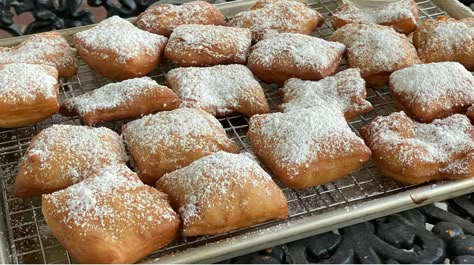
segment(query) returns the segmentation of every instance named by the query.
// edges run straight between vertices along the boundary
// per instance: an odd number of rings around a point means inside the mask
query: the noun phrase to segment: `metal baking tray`
[[[274,221],[220,235],[188,238],[181,236],[172,244],[153,253],[141,261],[147,263],[207,263],[216,262],[262,249],[382,216],[468,193],[474,191],[474,178],[457,181],[441,181],[421,185],[405,186],[383,177],[370,160],[364,165],[347,176],[327,184],[304,190],[287,189],[276,180],[287,197],[289,208],[289,217],[287,221],[279,222]],[[33,136],[43,129],[56,123],[73,124],[82,124],[77,117],[69,118],[57,114],[42,122],[31,126],[14,129],[0,129],[0,263],[74,263],[74,259],[58,243],[49,231],[41,212],[41,201],[39,197],[23,199],[15,198],[12,192],[18,164]],[[79,60],[79,70],[76,76],[60,82],[60,100],[76,96],[111,82],[90,70],[83,61]],[[374,110],[352,120],[349,125],[356,131],[378,115],[386,115],[396,110],[388,87],[368,88],[368,100],[374,105]],[[458,18],[473,15],[461,8],[459,3],[453,0],[419,0],[420,20],[441,15],[450,15]],[[252,152],[246,133],[248,128],[248,119],[239,115],[219,119],[230,138],[236,141],[242,151]],[[306,3],[324,15],[326,23],[315,32],[315,36],[325,38],[331,35],[333,31],[328,18],[330,14],[341,2],[332,0],[310,0]],[[249,7],[253,1],[237,1],[218,5],[227,18]],[[174,66],[165,62],[148,75],[160,83],[165,83],[164,74]],[[280,101],[276,87],[263,84],[270,105],[274,110]],[[23,40],[25,36],[0,40],[0,46],[14,45]],[[97,125],[108,127],[118,131],[125,120]],[[75,33],[90,26],[60,31],[68,38]],[[444,10],[433,2],[442,3]]]

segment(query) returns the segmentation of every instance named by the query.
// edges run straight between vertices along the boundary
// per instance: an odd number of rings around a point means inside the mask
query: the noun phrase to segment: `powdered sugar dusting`
[[[338,59],[345,50],[345,45],[337,42],[331,42],[318,38],[296,33],[283,33],[268,37],[259,42],[253,47],[248,60],[254,64],[260,64],[264,66],[270,66],[276,63],[275,61],[279,58],[284,55],[288,56],[289,61],[284,64],[293,64],[298,67],[305,67],[319,71],[325,70]]]
[[[221,65],[210,67],[199,67],[177,68],[172,70],[167,73],[167,79],[169,84],[182,100],[181,106],[197,108],[205,110],[208,109],[216,109],[216,115],[224,115],[237,110],[243,104],[247,106],[255,105],[259,108],[266,106],[266,102],[261,102],[260,98],[264,99],[263,90],[259,83],[255,80],[251,71],[246,66],[233,64],[235,65]],[[259,95],[263,97],[256,97]]]
[[[167,41],[166,37],[141,30],[136,27],[131,23],[117,16],[113,16],[101,22],[91,29],[79,32],[73,36],[84,43],[87,48],[86,52],[92,53],[96,56],[109,56],[101,51],[102,50],[109,50],[116,54],[118,63],[126,63],[127,60],[135,57],[140,53],[155,54],[159,51],[159,47],[163,47]],[[97,52],[89,51],[87,50],[98,50]]]
[[[474,25],[468,23],[462,20],[458,21],[450,19],[446,21],[437,20],[432,23],[426,23],[419,27],[422,34],[426,36],[426,39],[422,41],[421,45],[417,47],[420,51],[420,54],[423,54],[425,49],[428,51],[435,50],[440,50],[449,54],[453,53],[457,50],[464,50],[466,49],[471,52],[474,48],[472,44],[474,41]]]
[[[111,83],[85,94],[69,99],[63,103],[68,109],[69,111],[76,110],[81,116],[92,111],[112,109],[125,104],[128,102],[132,101],[138,96],[153,90],[163,90],[168,88],[163,86],[159,86],[156,81],[148,77],[143,77],[126,80],[121,82]]]
[[[42,65],[21,63],[13,63],[0,66],[0,102],[11,103],[24,103],[38,98],[42,98],[46,99],[51,98],[56,98],[58,91],[57,71],[52,67],[46,65]]]
[[[266,197],[273,198],[273,191],[279,191],[279,189],[267,189],[270,182],[273,185],[271,178],[257,163],[246,156],[241,154],[232,154],[221,151],[195,161],[186,167],[164,175],[159,181],[158,186],[165,185],[171,191],[175,190],[184,191],[184,202],[180,207],[178,211],[183,220],[185,226],[193,220],[199,220],[201,212],[214,208],[213,202],[223,200],[241,200],[242,204],[246,199],[241,197],[240,190],[249,185],[262,188],[261,192],[266,194]],[[240,178],[235,178],[237,173]],[[232,211],[232,207],[227,210]]]
[[[305,81],[298,79],[289,79],[281,90],[284,94],[284,99],[286,102],[280,105],[280,109],[285,112],[305,108],[310,108],[316,105],[327,104],[337,106],[342,112],[364,112],[372,108],[371,103],[365,100],[365,82],[360,75],[359,69],[351,68],[338,73],[333,76],[327,77],[319,81]]]
[[[467,101],[474,102],[474,76],[460,64],[456,62],[444,62],[442,63],[419,64],[394,72],[390,78],[390,84],[394,93],[402,93],[409,97],[412,104],[426,104],[426,108],[430,109],[430,103],[437,102],[445,102],[445,107],[449,108],[463,104]],[[443,99],[450,98],[449,102]]]
[[[161,222],[175,220],[176,216],[170,207],[162,207],[164,199],[163,195],[157,191],[145,186],[134,173],[129,170],[125,165],[116,165],[104,169],[95,176],[82,182],[65,189],[49,195],[44,195],[44,199],[54,206],[55,214],[60,214],[65,216],[60,222],[64,223],[70,229],[78,229],[79,236],[87,236],[88,232],[103,231],[105,236],[104,241],[110,241],[120,240],[120,235],[132,229],[137,229],[140,234],[147,231],[150,226],[158,226]]]

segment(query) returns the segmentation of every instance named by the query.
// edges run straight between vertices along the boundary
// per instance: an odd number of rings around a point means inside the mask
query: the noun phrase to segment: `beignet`
[[[60,190],[95,175],[103,168],[112,165],[121,164],[125,164],[128,160],[122,140],[118,134],[111,130],[103,127],[97,128],[83,126],[63,125],[54,125],[43,130],[32,139],[25,154],[20,163],[18,173],[16,177],[14,190],[15,196],[22,197],[36,196]]]
[[[469,119],[470,119],[473,124],[474,122],[474,106],[470,106],[467,110],[466,114]]]
[[[262,86],[255,80],[251,71],[246,66],[233,64],[234,65],[221,65],[210,67],[199,67],[177,68],[170,71],[166,74],[166,80],[169,87],[178,94],[182,101],[181,107],[186,107],[197,108],[207,112],[215,116],[224,116],[236,112],[249,116],[256,114],[262,114],[270,112]]]
[[[248,66],[258,78],[265,82],[272,83],[282,84],[288,79],[294,77],[306,80],[319,80],[334,73],[340,62],[345,51],[345,46],[337,42],[330,42],[322,39],[301,34],[291,33],[281,33],[264,39],[252,47],[248,60]]]
[[[415,0],[401,0],[385,4],[381,7],[365,8],[360,8],[354,4],[344,4],[338,7],[331,16],[331,21],[335,30],[347,24],[354,23],[368,23],[389,26],[393,27],[396,31],[404,34],[408,34],[415,30],[417,26],[418,14],[418,9]]]
[[[137,27],[152,33],[163,35],[168,37],[177,26],[185,24],[221,25],[226,25],[224,17],[220,10],[215,7],[214,5],[204,1],[191,1],[178,6],[179,5],[167,4],[160,4],[150,7],[138,16],[136,23]]]
[[[82,121],[88,125],[93,125],[97,123],[114,120],[131,118],[158,111],[175,109],[179,106],[180,100],[176,94],[168,88],[157,84],[157,82],[148,77],[143,77],[126,80],[121,82],[108,84],[102,87],[82,95],[68,99],[61,104],[60,113],[66,116],[72,116],[79,115]]]
[[[73,37],[74,44],[79,54],[85,62],[89,65],[91,69],[108,78],[115,80],[122,80],[144,76],[156,67],[159,62],[167,41],[166,37],[141,30],[128,21],[117,16],[113,16],[101,22],[92,28],[87,30],[76,33]]]
[[[0,127],[5,128],[14,128],[34,124],[47,118],[57,112],[59,108],[57,99],[58,93],[58,72],[54,67],[46,65],[19,63],[11,63],[13,64],[0,65]]]
[[[296,1],[278,0],[259,0],[249,9],[251,10],[241,12],[235,15],[229,23],[230,26],[246,28],[250,29],[252,33],[252,38],[254,42],[258,42],[266,35],[289,32],[287,33],[299,33],[309,35],[311,35],[315,29],[324,23],[324,19],[316,10],[312,9],[304,4]]]
[[[365,81],[360,75],[360,71],[356,68],[351,68],[340,72],[332,76],[327,77],[319,81],[305,81],[293,78],[288,80],[280,90],[283,96],[282,103],[279,107],[279,111],[286,112],[301,109],[311,108],[316,105],[325,104],[330,104],[338,107],[344,114],[346,120],[349,120],[359,115],[367,112],[373,109],[371,103],[365,99],[366,95]]]
[[[76,50],[70,47],[66,39],[59,32],[47,32],[33,35],[18,45],[13,47],[0,47],[0,65],[14,63],[19,63],[42,64],[49,65],[56,68],[60,77],[68,78],[74,75],[77,71]]]
[[[180,215],[183,221],[183,232],[185,236],[209,235],[218,234],[233,230],[258,224],[270,220],[282,220],[288,217],[288,208],[285,196],[267,173],[254,161],[243,154],[232,154],[221,151],[195,161],[186,167],[164,175],[156,184],[157,188],[169,195],[171,204]]]
[[[238,153],[239,149],[235,143],[227,137],[222,125],[211,115],[207,113],[196,109],[186,108],[182,108],[171,111],[161,112],[155,114],[146,116],[140,119],[130,122],[122,127],[122,134],[132,159],[132,165],[139,176],[146,184],[154,185],[157,180],[167,173],[188,165],[192,162],[200,158],[221,150],[234,153]]]
[[[474,176],[474,127],[465,115],[456,114],[446,118],[434,120],[431,124],[423,124],[412,120],[403,112],[397,112],[387,116],[379,116],[360,130],[360,134],[371,149],[373,153],[372,159],[383,174],[405,184],[416,184],[439,179],[459,179]]]
[[[166,195],[149,186],[143,184],[136,175],[124,165],[117,165],[105,169],[91,176],[91,178],[67,188],[42,197],[42,211],[49,229],[58,240],[79,263],[134,263],[155,250],[168,244],[176,237],[180,222],[178,217],[169,204]]]
[[[474,102],[474,76],[460,64],[455,62],[444,62],[440,63],[419,64],[394,72],[390,77],[390,87],[394,99],[397,104],[406,114],[415,119],[422,122],[431,122],[436,119],[444,118],[454,113],[465,112]]]
[[[191,24],[178,26],[171,35],[165,50],[165,57],[180,67],[193,66],[209,66],[221,64],[245,64],[251,44],[251,34],[248,29],[209,25],[193,25]]]
[[[426,63],[433,62],[454,61],[463,64],[469,71],[474,71],[474,18],[466,18],[458,20],[452,19],[445,17],[438,17],[438,19],[428,19],[422,22],[414,33],[413,38],[413,45],[417,48],[418,54],[421,60]]]
[[[405,35],[396,32],[393,28],[374,24],[347,24],[334,32],[330,39],[332,41],[339,41],[347,46],[346,54],[348,66],[354,68],[359,68],[362,76],[366,81],[368,86],[374,86],[383,85],[388,83],[390,74],[395,71],[412,65],[420,61],[413,46]]]
[[[330,104],[321,104],[309,109],[301,109],[284,113],[276,113],[261,115],[256,115],[250,118],[248,135],[252,148],[259,159],[271,172],[287,186],[291,188],[307,188],[326,183],[349,173],[361,165],[370,158],[371,152],[361,139],[350,129],[340,109]]]

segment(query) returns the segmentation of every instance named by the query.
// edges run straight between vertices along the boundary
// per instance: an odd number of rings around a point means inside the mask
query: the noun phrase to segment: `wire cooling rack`
[[[44,121],[33,126],[11,129],[0,129],[0,186],[4,219],[6,230],[4,235],[10,248],[10,263],[74,263],[73,259],[59,244],[49,231],[42,215],[40,197],[23,199],[13,197],[13,187],[19,161],[29,144],[32,137],[45,128],[57,123],[81,125],[80,120],[76,117],[69,118],[57,114]],[[288,200],[289,212],[289,221],[316,215],[346,206],[355,205],[412,188],[414,186],[404,186],[382,176],[372,162],[368,161],[363,166],[344,177],[327,184],[303,190],[295,190],[284,187],[279,181],[274,179],[282,189]],[[220,235],[188,238],[181,236],[172,244],[155,252],[144,260],[148,260],[209,243],[256,231],[261,231],[286,222],[268,222],[263,224]],[[79,59],[79,70],[77,75],[67,80],[60,80],[60,101],[85,93],[111,82],[91,71],[83,61]],[[387,87],[367,88],[367,99],[374,105],[374,110],[350,121],[350,126],[355,132],[375,117],[396,111],[390,92]],[[247,136],[248,118],[238,115],[234,115],[219,119],[229,137],[235,141],[243,152],[252,152]],[[326,38],[333,33],[328,16],[342,2],[323,0],[312,2],[308,5],[320,12],[325,17],[325,24],[315,32],[314,36]],[[445,12],[428,0],[417,1],[420,12],[420,20],[445,14]],[[277,88],[263,83],[269,106],[274,110],[280,101]],[[174,67],[170,64],[165,62],[148,75],[161,84],[165,82],[165,73]],[[121,125],[128,121],[119,121],[100,124],[96,126],[105,126],[120,132]],[[339,70],[346,68],[343,63]]]

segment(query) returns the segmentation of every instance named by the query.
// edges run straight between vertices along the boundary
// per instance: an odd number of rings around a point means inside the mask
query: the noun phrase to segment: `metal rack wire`
[[[5,218],[6,234],[10,249],[12,263],[74,263],[73,259],[58,243],[48,230],[41,212],[41,198],[20,199],[13,196],[13,187],[18,164],[33,136],[48,126],[59,123],[81,125],[80,121],[77,117],[69,118],[57,114],[35,125],[14,129],[0,129],[0,188]],[[275,180],[284,192],[288,200],[289,210],[289,220],[315,215],[341,207],[355,204],[395,193],[409,188],[382,176],[370,160],[360,168],[342,178],[327,184],[304,190],[295,190],[284,187],[279,181]],[[91,71],[81,59],[78,74],[68,80],[60,80],[60,101],[82,94],[111,82]],[[186,249],[227,238],[274,226],[282,222],[268,222],[263,224],[220,235],[190,238],[180,237],[173,244],[155,252],[149,258],[162,256],[177,251]],[[375,88],[368,88],[368,100],[374,105],[374,110],[350,121],[351,128],[356,131],[378,115],[386,115],[396,110],[390,92],[386,86]],[[248,118],[238,115],[234,115],[219,119],[229,137],[235,141],[243,151],[252,152],[247,136]],[[339,5],[341,1],[327,0],[310,2],[311,7],[319,11],[325,18],[325,24],[315,32],[315,36],[325,38],[331,35],[333,31],[328,18],[332,11]],[[420,20],[446,14],[429,0],[419,0]],[[276,87],[263,84],[270,107],[274,110],[279,103],[279,96]],[[165,73],[174,66],[165,62],[148,75],[163,85]],[[120,132],[121,125],[128,121],[101,123],[97,126],[105,126]],[[340,68],[345,69],[344,63]]]

